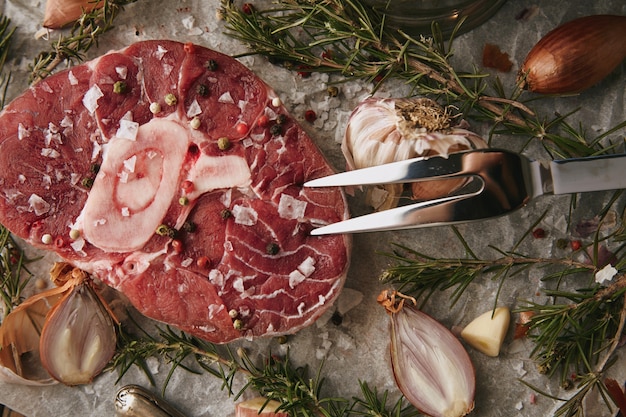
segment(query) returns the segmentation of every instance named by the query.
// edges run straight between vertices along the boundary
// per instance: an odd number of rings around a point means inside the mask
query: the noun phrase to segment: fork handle
[[[551,161],[550,167],[553,189],[553,194],[561,194],[607,190],[622,189],[626,188],[626,154],[615,154],[613,155],[605,155],[590,157],[559,160]]]

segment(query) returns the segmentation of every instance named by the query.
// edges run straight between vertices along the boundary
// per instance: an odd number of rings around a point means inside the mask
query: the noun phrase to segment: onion
[[[439,155],[446,157],[450,153],[488,147],[482,138],[460,126],[452,126],[452,118],[448,111],[428,98],[405,98],[393,99],[367,98],[356,107],[349,118],[342,144],[342,150],[347,163],[347,169],[358,169],[417,157]],[[464,183],[463,179],[419,182],[412,184],[412,199],[430,199],[446,195],[460,188]],[[403,191],[402,185],[393,184],[368,188],[367,202],[378,211],[396,206]]]
[[[421,412],[432,417],[458,417],[465,416],[473,410],[475,390],[475,371],[468,354],[461,343],[448,329],[428,315],[410,305],[405,305],[405,299],[415,300],[393,291],[383,291],[378,298],[378,302],[385,307],[391,318],[391,361],[396,383],[408,401]]]

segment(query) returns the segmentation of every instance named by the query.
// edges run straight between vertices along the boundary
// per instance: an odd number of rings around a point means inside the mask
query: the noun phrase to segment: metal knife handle
[[[562,194],[605,190],[622,189],[626,188],[626,154],[615,154],[590,157],[559,160],[555,160],[550,163],[554,194]]]

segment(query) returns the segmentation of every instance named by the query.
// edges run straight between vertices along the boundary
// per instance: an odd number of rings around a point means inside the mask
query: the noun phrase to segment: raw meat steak
[[[0,115],[0,223],[35,246],[51,250],[125,294],[141,313],[218,344],[241,338],[290,333],[312,323],[332,303],[342,287],[349,263],[350,241],[346,236],[313,237],[308,233],[317,224],[325,224],[347,218],[347,206],[342,192],[336,189],[302,189],[303,181],[332,173],[330,167],[302,129],[289,116],[268,86],[235,59],[199,46],[169,41],[148,41],[135,44],[44,79],[8,105]]]

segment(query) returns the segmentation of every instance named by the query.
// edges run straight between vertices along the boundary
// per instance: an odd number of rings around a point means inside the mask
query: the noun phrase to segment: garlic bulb
[[[342,150],[347,163],[347,169],[358,169],[417,157],[439,155],[446,157],[450,153],[487,147],[486,142],[479,136],[460,126],[452,126],[452,118],[448,111],[432,100],[425,98],[410,99],[406,98],[393,99],[371,98],[366,99],[356,107],[349,118],[342,144]],[[412,199],[430,199],[445,195],[457,189],[465,182],[461,178],[452,180],[419,182],[412,184]],[[368,190],[368,201],[375,209],[380,210],[396,206],[404,187],[395,184]]]
[[[431,317],[410,305],[405,305],[406,299],[415,300],[392,291],[383,291],[378,298],[378,302],[385,307],[391,318],[391,359],[395,380],[400,390],[408,400],[422,413],[432,417],[458,417],[465,416],[473,410],[475,390],[475,371],[468,354],[458,339],[446,328]]]

